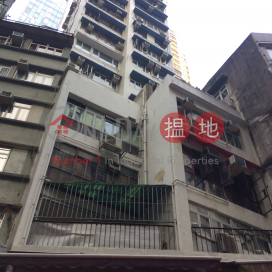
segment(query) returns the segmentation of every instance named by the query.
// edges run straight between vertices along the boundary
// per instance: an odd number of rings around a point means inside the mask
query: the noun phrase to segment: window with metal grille
[[[41,74],[37,72],[24,72],[17,70],[15,77],[17,79],[23,80],[40,84],[47,85],[51,86],[53,82],[54,76],[43,74]]]
[[[31,107],[31,105],[24,104],[15,102],[12,107],[8,110],[4,112],[3,112],[1,117],[5,117],[6,118],[18,120],[25,121],[27,120]]]
[[[63,49],[58,48],[50,46],[49,44],[45,44],[37,43],[32,42],[30,46],[29,47],[30,50],[36,51],[40,52],[54,55],[58,56],[62,56]]]

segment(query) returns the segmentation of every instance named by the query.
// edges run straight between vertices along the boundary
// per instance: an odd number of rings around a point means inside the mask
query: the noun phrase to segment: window
[[[10,110],[7,111],[2,113],[2,117],[18,120],[25,121],[27,120],[31,107],[31,105],[29,105],[18,103],[15,102],[13,106]]]
[[[106,118],[104,130],[104,132],[115,137],[120,138],[121,138],[121,123],[116,122],[116,120],[111,118]]]
[[[240,140],[238,134],[234,134],[227,132],[225,132],[225,136],[224,136],[225,138],[222,137],[221,139],[226,142],[226,138],[227,140],[227,142],[231,144],[231,145],[236,147],[242,150],[242,148]]]
[[[104,121],[104,115],[101,113],[95,110],[88,107],[84,107],[82,104],[82,107],[76,105],[70,102],[67,102],[64,114],[65,115],[70,118],[74,120],[78,121],[88,126],[100,131],[102,130]]]
[[[0,44],[9,45],[11,44],[11,38],[10,37],[0,36]]]
[[[136,127],[138,128],[133,128],[129,130],[128,131],[126,127],[122,127],[121,137],[122,139],[122,148],[124,151],[137,156],[139,155],[139,145],[140,131],[141,127],[139,126]]]
[[[133,65],[138,67],[139,68],[143,71],[145,71],[145,65],[142,63],[134,59],[132,61]]]
[[[272,49],[266,49],[270,57],[271,60],[272,58]]]
[[[111,80],[100,74],[96,72],[95,71],[93,78],[96,81],[102,84],[115,90],[116,90],[116,84],[114,84]]]
[[[93,56],[95,56],[95,57],[100,59],[102,61],[116,68],[118,67],[118,61],[112,58],[101,52],[100,52],[96,49],[94,49],[93,52]]]
[[[1,66],[0,64],[0,76],[6,77],[8,74],[11,68],[7,66]]]
[[[92,47],[88,45],[79,40],[77,40],[76,45],[76,47],[83,51],[87,53],[90,53],[91,48]]]
[[[144,85],[138,82],[133,79],[130,79],[130,86],[135,88],[140,91],[144,86]]]
[[[53,159],[50,160],[50,164],[46,175],[49,180],[58,181],[65,181],[86,182],[86,181],[114,183],[137,184],[138,182],[138,172],[134,171],[122,166],[120,173],[112,173],[108,166],[108,161],[95,155],[86,152],[73,146],[67,144],[56,142],[52,155]],[[89,161],[86,163],[79,163],[80,161],[83,162],[84,159]],[[77,158],[77,163],[75,163]]]
[[[0,172],[2,172],[3,171],[5,166],[11,150],[9,149],[0,148]]]
[[[31,43],[30,47],[28,48],[31,50],[32,50],[45,53],[59,56],[63,56],[62,55],[63,50],[58,48],[52,47],[48,44],[41,44],[35,43]]]
[[[18,70],[15,76],[16,80],[17,79],[23,80],[40,84],[48,85],[51,86],[53,82],[54,77],[49,75],[42,74],[35,72],[22,72]]]
[[[213,96],[217,99],[220,100],[224,100],[226,96],[227,97],[228,95],[228,91],[225,85]]]

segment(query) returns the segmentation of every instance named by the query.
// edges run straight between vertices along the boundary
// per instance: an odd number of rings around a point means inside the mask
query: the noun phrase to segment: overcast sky
[[[246,38],[252,32],[272,33],[272,1],[264,0],[255,1],[233,0],[224,1],[212,0],[189,0],[185,1],[179,0],[168,0],[169,27],[173,29],[177,37],[180,52],[185,53],[188,64],[192,85],[202,89],[208,81],[228,58]]]

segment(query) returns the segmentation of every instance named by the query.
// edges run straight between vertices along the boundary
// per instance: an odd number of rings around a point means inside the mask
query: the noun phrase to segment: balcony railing
[[[157,4],[157,5],[154,6],[154,2],[153,2],[149,0],[143,0],[154,7],[164,13],[165,13],[165,8],[163,8]]]
[[[272,250],[271,237],[272,239],[272,231],[267,230],[245,229],[223,228],[197,227],[192,227],[192,232],[194,249],[195,251],[214,252],[226,253],[247,254],[270,255]]]
[[[104,247],[125,248],[162,249],[175,249],[175,241],[172,209],[171,190],[171,186],[118,185],[99,183],[59,182],[45,181],[40,197],[28,239],[27,245],[60,246]]]
[[[115,12],[111,10],[104,6],[99,6],[97,0],[88,0],[88,2],[92,4],[101,9],[112,16],[123,22],[124,20],[124,18]]]
[[[165,21],[163,19],[156,15],[152,13],[150,13],[146,10],[148,9],[146,9],[142,6],[137,3],[134,5],[148,14],[148,15],[159,21],[164,24],[165,24]]]

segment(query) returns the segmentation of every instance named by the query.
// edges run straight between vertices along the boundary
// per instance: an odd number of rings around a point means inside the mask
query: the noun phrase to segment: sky
[[[202,89],[208,81],[246,38],[252,32],[272,33],[272,24],[271,19],[272,5],[272,1],[266,0],[253,1],[237,0],[220,1],[216,0],[189,0],[185,1],[181,0],[163,0],[168,2],[167,10],[169,27],[174,30],[177,38],[180,52],[186,55],[191,79],[191,85]],[[12,15],[12,19],[18,19],[25,6],[30,1],[22,0],[17,0],[11,9],[8,14]]]
[[[189,0],[185,1],[181,0],[167,0],[168,4],[167,9],[169,27],[174,31],[177,38],[180,53],[185,54],[188,64],[192,86],[199,87],[201,90],[209,80],[224,63],[241,44],[251,32],[272,33],[272,24],[271,19],[272,5],[272,1],[262,0],[257,1],[233,0],[224,1],[212,0]]]

